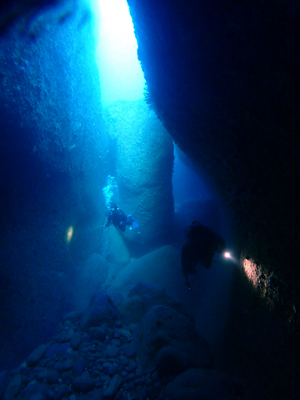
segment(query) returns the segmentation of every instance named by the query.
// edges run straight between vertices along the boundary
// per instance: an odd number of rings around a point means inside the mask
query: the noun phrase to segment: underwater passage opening
[[[98,42],[96,52],[96,59],[99,71],[101,84],[101,92],[102,106],[105,107],[119,100],[126,100],[131,101],[143,98],[143,93],[145,82],[144,76],[139,62],[137,56],[137,43],[134,32],[134,28],[126,0],[91,0],[95,18],[95,34]]]

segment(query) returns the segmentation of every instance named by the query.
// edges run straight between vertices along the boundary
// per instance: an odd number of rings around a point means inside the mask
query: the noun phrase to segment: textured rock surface
[[[147,83],[149,104],[153,107],[176,143],[213,182],[232,210],[236,248],[243,258],[248,255],[261,267],[253,271],[257,283],[256,290],[265,298],[261,300],[237,269],[231,324],[223,349],[231,342],[230,360],[234,351],[237,369],[241,370],[240,359],[244,360],[244,371],[253,370],[253,376],[248,375],[253,397],[260,397],[263,387],[268,387],[266,398],[293,396],[294,371],[298,362],[295,355],[299,350],[300,310],[299,295],[300,269],[296,267],[300,256],[299,219],[299,135],[300,81],[299,77],[300,61],[298,48],[299,36],[299,8],[297,2],[255,0],[249,7],[249,2],[176,0],[153,1],[149,0],[128,0],[138,42],[138,54]],[[282,378],[286,365],[290,368]]]
[[[111,290],[123,290],[128,293],[131,288],[139,282],[145,282],[160,289],[166,289],[167,292],[174,296],[179,293],[182,286],[180,259],[180,251],[171,246],[164,246],[151,252],[127,265],[121,270],[112,283]]]
[[[139,366],[143,371],[148,371],[152,372],[156,366],[156,357],[158,352],[165,347],[172,347],[181,351],[186,355],[187,363],[189,366],[210,368],[213,364],[213,355],[208,343],[197,334],[194,324],[186,317],[178,313],[169,307],[159,305],[153,307],[148,311],[140,322],[135,333],[134,341],[138,348],[137,358]]]
[[[138,54],[147,83],[149,103],[155,110],[176,143],[213,182],[234,213],[234,228],[236,236],[236,246],[263,265],[263,274],[270,275],[273,271],[276,276],[290,285],[291,291],[284,292],[284,284],[280,288],[282,295],[288,297],[296,293],[300,278],[299,269],[295,270],[294,264],[299,258],[299,193],[297,189],[300,181],[298,152],[299,144],[299,97],[300,81],[297,72],[300,62],[297,44],[300,35],[298,28],[299,8],[295,6],[296,2],[276,1],[274,6],[270,1],[256,0],[252,13],[248,13],[248,3],[238,4],[232,1],[218,3],[214,1],[204,0],[200,3],[190,0],[183,5],[179,0],[166,0],[153,4],[148,0],[128,0],[138,42]],[[268,278],[260,280],[263,292],[268,284]],[[270,289],[270,298],[277,294]],[[298,302],[296,296],[291,302]],[[288,47],[288,57],[284,56]]]
[[[186,313],[183,309],[176,308],[178,304],[173,300],[173,305],[168,299],[169,295],[184,305],[186,310],[193,313],[198,332],[207,339],[210,343],[214,343],[218,338],[224,327],[228,316],[229,300],[228,298],[231,287],[232,270],[221,260],[217,259],[210,271],[203,268],[197,268],[197,274],[191,279],[192,289],[188,294],[184,279],[180,258],[180,251],[172,246],[164,246],[132,262],[119,272],[116,278],[108,289],[109,293],[114,290],[121,291],[125,296],[129,295],[128,299],[121,305],[126,316],[131,306],[133,311],[138,312],[137,308],[141,306],[138,301],[130,301],[130,295],[135,293],[142,298],[142,304],[144,311],[148,310],[150,306],[155,304],[155,298],[162,304],[173,307],[176,311]],[[146,285],[136,285],[140,282]],[[156,292],[150,289],[156,287]],[[134,313],[131,317],[135,318]],[[165,291],[164,295],[161,291]]]
[[[98,291],[93,294],[89,305],[83,314],[81,320],[81,325],[83,330],[86,330],[91,327],[100,327],[104,323],[111,327],[118,316],[118,313],[111,300],[103,291]]]
[[[179,374],[184,371],[188,368],[187,356],[185,352],[178,349],[174,347],[167,346],[160,349],[156,356],[156,366],[158,373],[160,377],[168,377],[172,376],[173,377]]]
[[[23,28],[19,26],[0,40],[0,105],[1,133],[0,137],[1,205],[0,217],[1,233],[0,257],[6,268],[1,273],[0,285],[1,325],[0,340],[7,343],[6,350],[1,353],[0,368],[12,367],[35,347],[37,338],[46,342],[53,334],[58,321],[68,310],[73,301],[68,282],[91,254],[100,251],[101,231],[98,226],[105,213],[98,195],[106,179],[107,147],[106,137],[99,135],[101,123],[99,79],[93,48],[93,30],[88,20],[79,31],[78,26],[82,9],[79,5],[78,13],[61,26],[51,24],[48,18],[59,18],[60,11],[50,15],[43,14],[29,20],[25,17]],[[67,231],[72,227],[71,241],[67,240]],[[16,6],[21,15],[25,8]],[[76,35],[78,45],[72,46]]]
[[[172,139],[156,116],[154,112],[149,110],[144,100],[131,102],[120,101],[105,109],[105,119],[108,131],[114,143],[116,178],[119,187],[120,197],[119,207],[127,214],[132,214],[139,224],[139,228],[123,234],[132,251],[139,254],[143,248],[148,249],[160,243],[171,231],[173,215],[172,173],[173,167],[173,146]]]
[[[38,400],[70,398],[106,399],[124,400],[139,399],[164,400],[169,397],[165,393],[166,386],[172,381],[174,376],[195,364],[203,364],[203,354],[197,354],[199,343],[195,339],[196,351],[191,355],[189,351],[190,347],[187,342],[197,338],[189,320],[169,309],[173,318],[165,318],[155,321],[164,324],[165,339],[167,331],[171,337],[174,346],[161,348],[154,360],[154,371],[148,372],[143,372],[136,357],[138,349],[134,338],[137,325],[128,325],[121,319],[115,319],[110,327],[103,323],[101,329],[105,335],[97,337],[90,336],[91,328],[86,332],[81,330],[81,318],[65,318],[61,321],[56,335],[52,338],[51,345],[42,345],[37,348],[35,356],[29,356],[27,360],[34,360],[33,364],[24,362],[17,368],[7,373],[0,373],[0,393],[4,400]],[[193,375],[189,373],[188,378],[180,378],[179,384],[176,378],[174,382],[175,391],[181,392],[191,385],[198,387]],[[214,375],[208,375],[206,370],[199,375],[213,377],[203,388],[207,389],[212,380],[217,383],[220,375],[215,371]],[[103,309],[107,308],[107,314],[110,314],[110,305],[102,301]],[[234,393],[238,396],[232,396],[232,400],[239,399],[240,393]],[[174,391],[171,386],[169,390],[171,396]],[[153,301],[158,300],[153,291],[154,297]],[[173,365],[165,365],[171,361]],[[162,327],[157,328],[162,333]],[[78,343],[74,349],[74,342]],[[168,307],[162,306],[165,311]],[[181,349],[177,348],[181,343]],[[167,317],[166,311],[163,316]]]

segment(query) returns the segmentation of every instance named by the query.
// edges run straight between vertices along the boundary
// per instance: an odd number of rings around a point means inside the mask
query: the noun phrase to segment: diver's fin
[[[134,220],[132,221],[132,225],[131,225],[133,229],[135,229],[139,227],[138,223]]]
[[[128,221],[131,225],[132,229],[135,229],[139,227],[138,223],[135,220],[130,213],[127,218],[128,218]]]

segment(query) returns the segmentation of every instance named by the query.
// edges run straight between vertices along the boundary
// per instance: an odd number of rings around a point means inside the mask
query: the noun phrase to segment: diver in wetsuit
[[[119,228],[124,233],[126,229],[126,225],[130,226],[131,229],[134,229],[138,227],[137,223],[131,215],[126,216],[124,212],[120,209],[117,207],[116,203],[111,203],[109,210],[107,222],[104,226],[107,227],[111,224],[112,224],[117,228]]]
[[[220,253],[224,251],[226,246],[225,241],[217,234],[207,227],[196,221],[195,220],[185,233],[185,238],[186,242],[183,246],[181,254],[182,271],[186,278],[186,284],[189,290],[191,289],[188,279],[188,274],[195,275],[196,273],[196,266],[199,262],[206,268],[210,269],[215,252]]]

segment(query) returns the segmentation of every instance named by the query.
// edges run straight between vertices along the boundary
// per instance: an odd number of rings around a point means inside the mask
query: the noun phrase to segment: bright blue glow
[[[102,105],[106,106],[118,100],[137,100],[143,98],[143,93],[145,81],[141,67],[137,57],[137,42],[134,33],[134,29],[126,0],[91,0],[96,19],[96,34],[98,38],[98,44],[96,52],[96,58],[99,70],[100,78]]]

